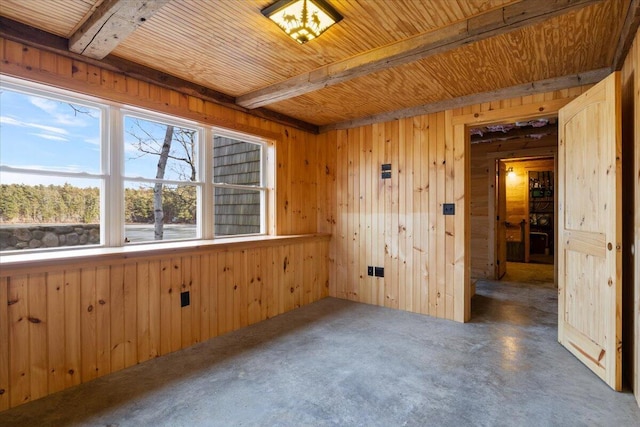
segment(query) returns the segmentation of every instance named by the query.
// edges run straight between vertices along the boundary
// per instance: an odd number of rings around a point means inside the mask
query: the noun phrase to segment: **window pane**
[[[221,188],[217,187],[215,191],[215,236],[247,234],[257,234],[261,232],[260,226],[261,208],[261,190]]]
[[[125,146],[125,176],[133,177],[153,178],[180,181],[197,181],[197,134],[196,130],[126,116],[124,136]]]
[[[261,186],[261,146],[258,144],[244,142],[230,138],[219,136],[214,136],[214,183]]]
[[[196,220],[197,204],[197,188],[193,185],[146,184],[131,182],[127,182],[125,190],[125,237],[130,242],[145,242],[159,240],[193,239],[198,237]],[[156,202],[163,208],[156,214],[154,206]]]
[[[16,167],[52,171],[100,173],[100,124],[101,110],[94,108],[3,89],[0,93],[0,164]]]
[[[84,179],[75,179],[7,173],[2,172],[0,176],[0,251],[93,245],[100,244],[100,180]]]

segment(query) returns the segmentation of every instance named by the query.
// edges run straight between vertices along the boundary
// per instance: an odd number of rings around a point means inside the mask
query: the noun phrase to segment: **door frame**
[[[495,265],[497,258],[497,247],[498,231],[492,218],[495,218],[497,210],[495,192],[495,179],[497,172],[497,161],[513,161],[546,158],[553,158],[554,162],[554,187],[557,186],[557,144],[553,147],[547,147],[528,149],[524,149],[502,152],[490,152],[485,155],[493,165],[493,171],[489,170],[490,174],[488,181],[488,215],[489,219],[488,230],[488,236],[493,237],[493,242],[489,241],[488,262]],[[554,251],[554,279],[557,284],[557,251]],[[557,247],[557,230],[556,232],[557,222],[554,218],[554,247]],[[557,198],[554,198],[554,216],[557,214]],[[527,224],[525,239],[528,239],[529,226]],[[525,245],[525,250],[527,250],[529,245]],[[495,281],[501,278],[494,277]]]
[[[465,189],[463,202],[464,206],[464,276],[465,280],[463,284],[454,287],[454,301],[461,305],[460,311],[463,315],[463,319],[455,319],[459,321],[469,322],[471,314],[471,307],[472,287],[470,281],[470,272],[471,268],[470,255],[470,204],[471,200],[470,187],[471,166],[470,161],[471,148],[469,130],[472,127],[500,122],[511,122],[528,120],[557,115],[560,109],[582,93],[584,89],[579,87],[566,98],[544,101],[531,102],[525,105],[473,112],[467,114],[455,115],[451,119],[453,127],[453,138],[454,146],[463,146],[465,155],[465,166],[464,183]],[[489,255],[495,257],[495,253],[490,249]],[[556,166],[556,174],[560,172]],[[506,150],[503,154],[509,154]]]

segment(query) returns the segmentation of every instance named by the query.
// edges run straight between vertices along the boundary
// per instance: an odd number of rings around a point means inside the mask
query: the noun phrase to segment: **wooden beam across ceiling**
[[[359,77],[423,59],[427,57],[449,51],[464,45],[510,32],[520,28],[535,24],[603,0],[524,0],[520,2],[474,16],[466,20],[461,21],[354,56],[293,77],[258,90],[237,97],[237,104],[247,108],[256,108],[295,97]]]
[[[81,55],[68,50],[68,39],[49,33],[4,17],[0,16],[0,37],[50,52],[111,71],[184,94],[197,97],[234,110],[241,111],[254,116],[315,134],[319,133],[318,126],[271,110],[261,108],[249,110],[236,104],[234,97],[153,69],[112,55],[108,55],[100,60]]]
[[[623,66],[625,59],[635,37],[640,24],[640,0],[632,0],[630,4],[620,36],[614,57],[613,68],[615,70],[621,70]]]
[[[166,4],[170,0],[105,0],[88,18],[69,39],[69,50],[96,59],[102,59],[112,51],[134,31]]]
[[[320,134],[333,130],[348,129],[368,125],[375,123],[397,120],[403,118],[432,113],[493,101],[559,90],[577,86],[597,83],[612,72],[610,66],[586,72],[542,80],[499,89],[493,91],[469,95],[436,102],[419,106],[378,114],[363,118],[327,125],[320,127]]]

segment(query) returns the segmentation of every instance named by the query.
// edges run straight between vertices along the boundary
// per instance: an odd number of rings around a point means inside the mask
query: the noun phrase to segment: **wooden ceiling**
[[[157,0],[153,2],[138,0],[1,0],[0,16],[69,40],[69,49],[91,55],[84,45],[78,48],[79,38],[94,39],[90,26],[101,27],[107,18],[126,6],[138,13],[130,24],[119,24],[111,31],[120,33],[109,44],[99,46],[109,58],[138,64],[219,93],[221,101],[239,109],[266,109],[325,130],[354,126],[367,121],[417,113],[433,106],[475,100],[475,95],[488,97],[497,90],[536,90],[530,83],[544,81],[540,88],[566,86],[598,80],[616,67],[623,45],[637,31],[638,1],[630,0],[329,0],[344,18],[319,38],[303,45],[290,40],[279,28],[259,12],[273,0]]]

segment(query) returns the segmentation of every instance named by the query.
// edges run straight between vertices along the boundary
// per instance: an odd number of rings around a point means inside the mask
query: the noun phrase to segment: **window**
[[[131,115],[124,115],[124,168],[125,230],[126,242],[141,242],[157,240],[193,239],[199,237],[197,215],[202,184],[199,179],[198,164],[198,140],[200,132],[195,128],[186,127],[173,123],[154,121]]]
[[[217,135],[214,138],[213,150],[214,176],[215,236],[222,236],[263,233],[265,229],[263,212],[266,199],[263,174],[263,144],[243,141],[233,137]]]
[[[3,76],[0,84],[0,252],[95,246],[111,247],[171,240],[189,240],[231,236],[264,234],[266,230],[265,142],[255,137],[219,129],[208,128],[193,122],[133,108],[126,109],[87,97],[74,95],[35,84],[28,84]]]
[[[21,92],[21,88],[7,85],[0,92],[0,251],[102,244],[103,238],[101,227],[101,202],[104,185],[102,133],[105,109],[99,106],[61,97],[53,98],[39,91]]]

